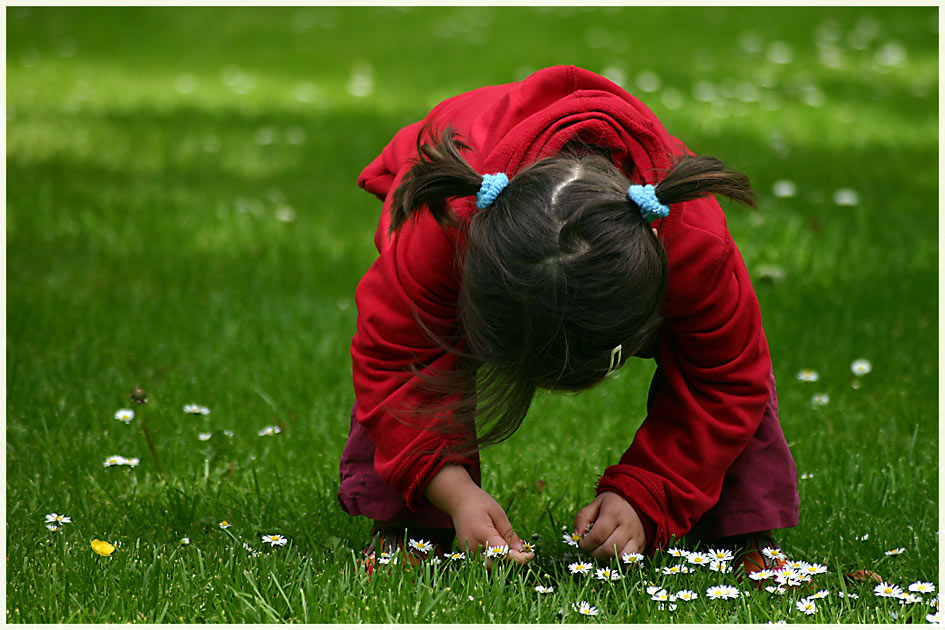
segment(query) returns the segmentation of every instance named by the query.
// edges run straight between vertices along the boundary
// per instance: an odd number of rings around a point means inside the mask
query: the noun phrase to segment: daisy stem
[[[150,433],[142,419],[139,418],[139,423],[142,429],[146,439],[148,447],[154,460],[159,475],[163,477],[163,470],[160,464],[156,449],[151,438]]]

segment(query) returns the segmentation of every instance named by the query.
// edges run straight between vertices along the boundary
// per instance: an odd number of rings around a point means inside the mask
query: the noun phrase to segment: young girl
[[[520,563],[531,559],[501,506],[480,487],[478,448],[507,438],[522,423],[536,388],[577,391],[601,383],[631,356],[654,358],[658,367],[649,390],[648,414],[626,451],[597,481],[596,498],[574,516],[580,547],[598,560],[633,552],[650,553],[680,536],[745,550],[748,569],[771,564],[758,550],[773,543],[770,530],[797,525],[796,470],[778,421],[775,385],[757,298],[714,193],[754,205],[747,178],[712,158],[693,156],[641,102],[610,81],[577,67],[563,66],[540,70],[521,82],[481,88],[443,101],[422,120],[403,128],[361,174],[358,184],[384,201],[375,243],[380,255],[359,283],[357,331],[352,344],[355,401],[349,438],[341,458],[339,502],[348,513],[374,518],[374,541],[366,553],[403,546],[404,533],[448,547],[455,536],[463,549],[510,545],[509,558]]]

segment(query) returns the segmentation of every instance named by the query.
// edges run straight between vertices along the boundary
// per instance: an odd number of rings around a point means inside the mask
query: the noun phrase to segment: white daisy
[[[829,395],[825,393],[815,394],[812,398],[812,404],[816,406],[823,406],[828,404],[830,400]]]
[[[624,577],[616,571],[606,567],[597,569],[596,573],[596,577],[598,580],[609,581],[614,581],[619,580]]]
[[[727,592],[725,586],[719,585],[715,585],[717,586],[712,586],[707,589],[706,594],[708,598],[713,600],[718,599],[724,599]]]
[[[666,550],[668,554],[674,557],[684,557],[688,555],[688,553],[686,550],[678,548],[670,548]]]
[[[725,599],[735,599],[740,596],[740,592],[735,586],[725,585],[722,587],[724,590],[722,597]]]
[[[811,577],[800,573],[798,570],[789,567],[785,567],[777,571],[775,577],[777,582],[782,585],[793,582],[798,584],[804,581],[808,581]]]
[[[851,365],[851,371],[857,376],[862,376],[869,373],[872,368],[871,364],[868,360],[864,359],[856,359]]]
[[[487,558],[498,557],[503,557],[507,555],[509,551],[509,545],[492,545],[488,547],[484,553]]]
[[[687,561],[692,564],[700,566],[709,564],[711,560],[706,554],[696,551],[694,551],[687,556]]]
[[[788,560],[785,565],[785,566],[795,570],[799,572],[805,572],[805,569],[810,565],[804,561],[796,560]]]
[[[908,604],[919,604],[923,603],[923,599],[917,595],[913,593],[904,593],[899,599],[901,604],[905,605]]]
[[[904,553],[905,552],[905,548],[896,548],[885,552],[885,555],[888,556],[900,555]]]
[[[814,477],[814,473],[803,473],[800,477],[800,479],[805,480],[810,479]]]
[[[433,550],[433,546],[430,542],[422,540],[418,541],[412,538],[408,540],[408,545],[414,549],[423,553],[427,553]]]
[[[376,558],[378,563],[386,565],[389,564],[396,564],[398,561],[395,555],[389,552],[381,552]]]
[[[191,541],[190,540],[188,537],[185,537],[181,539],[180,544],[185,545],[189,545]]]
[[[643,554],[637,553],[626,553],[621,556],[621,561],[626,564],[635,564],[641,562],[644,558]]]
[[[753,571],[749,573],[749,578],[752,580],[759,581],[769,579],[774,577],[774,572],[769,569],[764,569],[757,571]]]
[[[201,441],[208,441],[212,436],[212,432],[207,432],[209,433],[199,433],[197,438]]]
[[[827,590],[819,590],[818,592],[814,594],[809,596],[809,599],[823,599],[829,596],[829,591]]]
[[[553,587],[539,585],[534,588],[537,593],[544,594],[552,593],[554,591]]]
[[[903,592],[899,586],[883,582],[882,582],[875,587],[874,588],[874,592],[877,596],[898,598],[902,596]]]
[[[277,426],[268,426],[258,431],[258,436],[272,436],[281,433],[281,429]]]
[[[136,467],[140,462],[139,458],[126,458],[124,462],[124,464],[132,468]]]
[[[930,623],[936,625],[941,625],[940,614],[937,610],[935,613],[930,614],[926,616],[926,621]]]
[[[801,369],[797,374],[797,379],[804,382],[816,382],[819,378],[819,373],[811,369]]]
[[[846,596],[850,599],[854,599],[855,600],[859,599],[859,595],[856,593],[851,593]]]
[[[114,416],[115,420],[123,421],[128,424],[134,419],[135,415],[133,410],[129,409],[119,409]]]
[[[817,612],[817,607],[814,601],[810,598],[805,598],[796,602],[796,606],[799,611],[804,613],[808,615],[811,615]]]
[[[768,547],[762,548],[762,554],[766,557],[770,559],[786,559],[786,556],[780,549]]]
[[[709,570],[716,572],[725,573],[733,573],[733,568],[728,562],[722,561],[714,560],[709,563]]]
[[[576,573],[586,574],[593,568],[591,564],[582,561],[578,561],[568,565],[568,569],[570,570],[572,574],[578,574]]]
[[[578,544],[583,537],[581,534],[575,533],[569,534],[563,534],[563,541],[570,546],[578,547]]]
[[[908,591],[917,593],[930,594],[935,592],[935,587],[933,583],[927,582],[914,582],[908,586]]]
[[[53,523],[47,523],[46,525],[47,529],[48,529],[53,532],[59,531],[59,526]]]
[[[785,593],[786,589],[782,586],[770,585],[772,586],[765,586],[765,590],[769,592],[769,593],[781,595]]]
[[[106,467],[121,465],[125,464],[127,460],[123,457],[119,455],[114,455],[107,458],[103,464]]]
[[[669,566],[662,569],[662,573],[665,575],[671,575],[686,574],[691,572],[693,570],[691,568],[685,565],[680,564],[680,565]]]
[[[535,545],[529,542],[523,542],[521,551],[524,553],[531,553],[535,552]]]
[[[655,585],[651,583],[651,584],[647,586],[646,590],[647,594],[651,596],[660,591],[664,590],[662,586]]]
[[[225,520],[221,521],[218,525],[221,529],[226,529],[230,527],[232,525]]]
[[[598,610],[585,601],[580,601],[582,602],[572,604],[572,608],[581,614],[589,616],[594,616],[598,615]]]
[[[686,601],[693,601],[697,599],[699,595],[695,592],[690,590],[681,590],[676,593],[675,597],[679,600]]]
[[[60,515],[55,513],[45,515],[46,522],[49,523],[55,522],[58,523],[71,523],[71,517]]]
[[[661,589],[651,594],[651,600],[659,602],[666,602],[670,601],[671,596],[665,589]]]
[[[200,405],[194,404],[188,404],[183,407],[184,413],[199,415],[206,415],[210,414],[210,409],[206,407]]]
[[[430,563],[435,564],[441,564],[443,560],[439,557],[431,557],[429,560]]]
[[[708,553],[709,557],[713,560],[724,562],[729,562],[733,560],[734,556],[732,552],[728,550],[722,549],[710,549]]]
[[[801,569],[801,572],[810,575],[816,575],[826,573],[828,569],[825,565],[823,565],[816,563],[810,563],[805,567]]]
[[[452,552],[450,553],[444,554],[444,558],[445,557],[450,560],[460,560],[465,559],[465,552]]]

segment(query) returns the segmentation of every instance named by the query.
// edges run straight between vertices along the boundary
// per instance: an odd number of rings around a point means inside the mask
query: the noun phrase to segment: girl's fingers
[[[574,533],[582,535],[589,531],[598,517],[600,507],[602,500],[599,495],[595,500],[578,512],[575,517],[575,522]]]

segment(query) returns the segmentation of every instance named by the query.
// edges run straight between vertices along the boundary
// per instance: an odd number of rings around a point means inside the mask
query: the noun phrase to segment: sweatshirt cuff
[[[659,498],[661,494],[658,489],[645,481],[639,474],[635,474],[639,469],[630,465],[619,464],[608,467],[597,482],[597,494],[607,491],[614,492],[626,500],[635,510],[646,533],[645,555],[652,556],[655,551],[668,545],[669,537],[665,522],[663,501]]]

